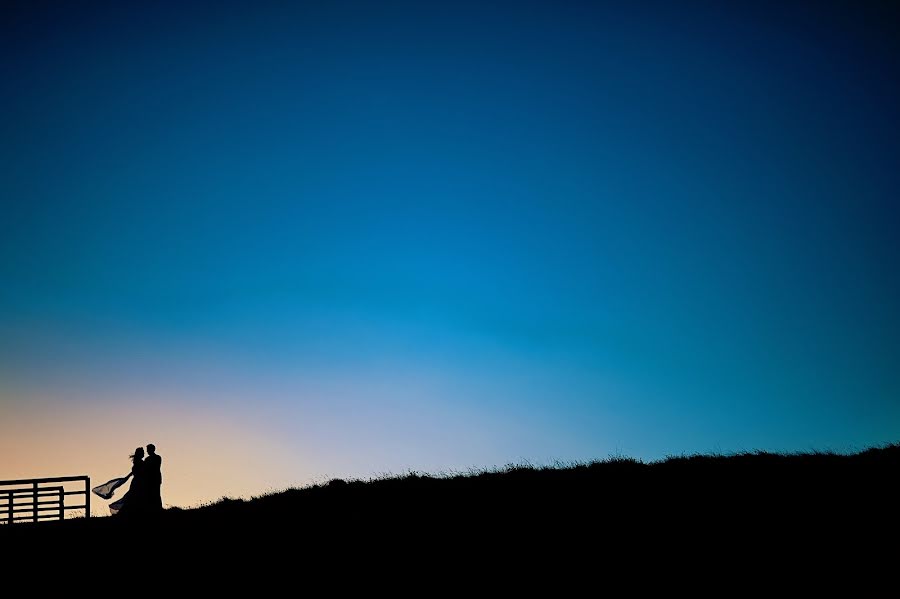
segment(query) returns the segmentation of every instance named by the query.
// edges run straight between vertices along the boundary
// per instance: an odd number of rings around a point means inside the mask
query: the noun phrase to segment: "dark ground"
[[[161,572],[207,572],[218,585],[233,579],[318,584],[326,580],[342,585],[351,581],[331,579],[335,570],[353,578],[366,570],[384,578],[418,576],[458,581],[472,576],[513,577],[518,587],[527,587],[532,576],[594,579],[597,584],[625,581],[633,592],[696,579],[708,583],[722,577],[730,581],[730,591],[786,577],[801,585],[848,578],[857,582],[854,594],[883,575],[894,579],[891,595],[900,588],[900,544],[896,485],[900,468],[900,443],[847,456],[827,453],[783,455],[766,453],[679,457],[648,464],[622,458],[565,468],[513,468],[497,472],[442,478],[415,475],[364,482],[337,482],[268,495],[248,501],[227,500],[197,509],[169,509],[152,521],[136,522],[116,517],[0,527],[0,573],[21,571],[20,557],[36,552],[64,555],[74,563],[84,560],[105,571],[105,566],[158,562]]]

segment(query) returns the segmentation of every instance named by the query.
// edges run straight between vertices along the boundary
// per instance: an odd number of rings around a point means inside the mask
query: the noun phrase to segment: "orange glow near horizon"
[[[163,459],[163,499],[166,506],[192,507],[224,497],[247,497],[308,482],[302,475],[303,461],[295,455],[289,464],[277,440],[258,429],[252,420],[227,411],[208,413],[192,407],[160,409],[151,402],[106,405],[86,402],[51,403],[32,398],[16,409],[14,417],[0,419],[0,480],[78,475],[90,475],[92,486],[126,474],[130,469],[129,456],[138,445],[154,443]],[[105,501],[93,496],[92,514],[108,515]],[[120,498],[128,487],[116,494]]]
[[[440,473],[510,463],[523,455],[516,448],[541,442],[525,412],[489,411],[493,387],[480,388],[477,380],[460,381],[419,365],[381,363],[369,368],[355,367],[352,378],[326,371],[288,378],[252,376],[239,369],[216,368],[214,359],[170,368],[156,376],[109,371],[102,377],[31,381],[16,387],[14,380],[0,384],[0,480],[89,475],[93,486],[127,474],[131,466],[128,457],[136,447],[154,443],[163,459],[163,501],[166,506],[190,507],[228,497],[246,498],[280,490],[338,478],[366,478],[414,471]],[[93,497],[92,514],[107,515],[106,501]],[[497,430],[506,430],[506,446],[496,436]]]

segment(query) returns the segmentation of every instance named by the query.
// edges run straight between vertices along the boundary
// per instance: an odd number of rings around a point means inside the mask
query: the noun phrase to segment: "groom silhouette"
[[[162,511],[161,490],[162,479],[161,472],[161,464],[162,460],[161,456],[156,453],[156,448],[154,444],[148,444],[146,447],[148,454],[144,461],[146,472],[146,482],[147,506],[149,512]]]

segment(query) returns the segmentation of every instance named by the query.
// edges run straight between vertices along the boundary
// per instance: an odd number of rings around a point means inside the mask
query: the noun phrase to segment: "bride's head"
[[[130,457],[133,462],[138,462],[143,460],[144,456],[144,450],[142,447],[138,447],[135,451]]]

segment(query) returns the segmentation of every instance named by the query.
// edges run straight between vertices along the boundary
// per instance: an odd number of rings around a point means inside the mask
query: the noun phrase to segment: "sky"
[[[100,482],[126,473],[134,447],[154,442],[163,458],[164,502],[182,506],[328,480],[414,471],[443,473],[526,462],[544,464],[627,455],[647,460],[691,452],[851,450],[900,440],[900,163],[900,20],[890,2],[688,2],[211,2],[207,3],[5,2],[0,5],[0,479],[87,474]]]

